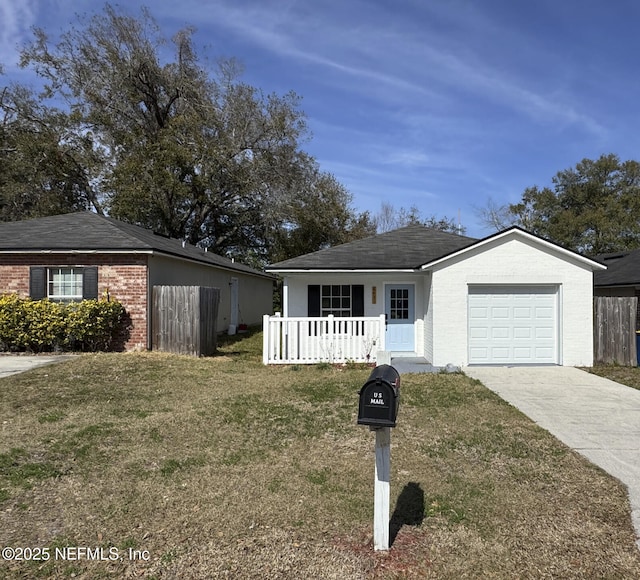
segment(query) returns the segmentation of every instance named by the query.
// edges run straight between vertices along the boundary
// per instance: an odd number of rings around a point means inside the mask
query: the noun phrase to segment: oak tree
[[[192,27],[180,31],[168,41],[148,10],[143,9],[141,18],[135,18],[107,4],[103,12],[88,18],[82,17],[52,46],[44,30],[36,30],[34,40],[22,53],[21,65],[33,68],[44,82],[43,99],[52,97],[67,104],[66,130],[72,141],[85,139],[95,157],[103,160],[98,170],[86,171],[95,207],[104,207],[107,214],[219,252],[257,263],[273,261],[272,256],[330,243],[345,233],[337,228],[356,228],[359,217],[350,206],[351,196],[319,170],[316,163],[301,148],[309,133],[297,94],[267,94],[241,80],[241,69],[235,60],[223,60],[212,66],[200,60],[194,44]],[[318,215],[319,210],[334,213],[314,228],[307,215]],[[323,191],[332,195],[331,202],[323,201]],[[289,226],[273,229],[278,222]],[[283,212],[274,216],[274,207]],[[271,237],[280,232],[277,242]]]
[[[640,247],[640,163],[632,160],[622,162],[616,154],[606,154],[595,160],[584,159],[573,168],[560,171],[552,178],[552,185],[543,187],[533,186],[524,191],[520,202],[499,208],[494,205],[483,213],[485,218],[496,217],[501,223],[495,222],[487,225],[518,225],[529,231],[567,247],[586,254],[595,255],[608,252]]]

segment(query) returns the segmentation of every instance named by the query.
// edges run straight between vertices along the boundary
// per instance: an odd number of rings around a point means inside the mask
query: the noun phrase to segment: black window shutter
[[[352,316],[357,317],[364,317],[364,285],[352,285]]]
[[[83,269],[83,299],[98,299],[98,267],[89,267]]]
[[[46,268],[42,267],[30,267],[30,297],[34,300],[40,300],[45,298],[47,294],[46,291]]]
[[[321,309],[320,307],[321,303],[320,298],[320,285],[308,285],[308,317],[319,317],[321,313]]]

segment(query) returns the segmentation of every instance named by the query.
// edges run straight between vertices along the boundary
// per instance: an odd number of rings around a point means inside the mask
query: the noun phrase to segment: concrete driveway
[[[640,391],[571,367],[464,367],[464,372],[469,376],[477,379],[567,445],[624,483],[628,488],[633,520],[637,538],[637,544],[640,549]]]
[[[21,355],[0,355],[0,378],[11,375],[16,374],[38,367],[50,364],[62,362],[73,357],[74,355]]]

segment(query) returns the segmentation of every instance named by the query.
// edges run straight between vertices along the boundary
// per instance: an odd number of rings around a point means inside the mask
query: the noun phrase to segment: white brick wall
[[[592,272],[588,265],[558,251],[545,247],[526,239],[515,232],[437,266],[433,273],[432,291],[433,333],[433,365],[440,366],[450,363],[463,366],[468,363],[467,340],[467,293],[469,284],[533,284],[558,285],[560,289],[558,315],[560,319],[558,339],[560,343],[560,363],[567,366],[589,366],[593,363]]]

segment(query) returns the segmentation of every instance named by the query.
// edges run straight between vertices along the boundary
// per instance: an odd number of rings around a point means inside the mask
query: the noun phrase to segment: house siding
[[[424,273],[354,273],[337,273],[319,272],[320,273],[298,274],[285,277],[286,293],[288,308],[285,315],[291,317],[308,317],[308,286],[318,284],[364,285],[364,316],[378,316],[385,313],[385,285],[390,284],[413,284],[415,288],[415,318],[414,322],[415,342],[415,350],[418,355],[423,355],[425,347],[425,319],[426,311],[425,288],[425,279],[429,275]],[[375,288],[375,304],[373,300],[373,288]]]
[[[251,275],[237,271],[218,269],[185,260],[177,260],[161,256],[152,256],[149,260],[149,293],[155,285],[187,285],[216,287],[220,289],[220,301],[218,311],[217,332],[225,331],[229,328],[231,308],[231,282],[234,277],[238,281],[239,324],[258,325],[262,323],[262,316],[273,313],[273,291],[274,281],[270,278]]]
[[[98,294],[101,298],[108,292],[110,298],[121,302],[132,320],[129,338],[125,345],[126,350],[143,349],[147,347],[147,333],[146,316],[148,300],[146,291],[147,269],[147,255],[131,256],[104,254],[41,254],[35,255],[27,254],[1,255],[0,260],[0,294],[15,293],[24,297],[29,297],[29,274],[31,266],[98,267]]]
[[[433,342],[433,301],[432,278],[430,274],[425,280],[425,307],[424,330],[424,356],[429,361],[433,361],[433,351],[434,347]]]
[[[364,285],[364,316],[378,316],[384,313],[385,305],[385,284],[414,284],[416,288],[416,318],[422,317],[424,313],[423,282],[424,274],[400,273],[374,274],[330,273],[324,272],[315,274],[297,274],[293,276],[285,276],[285,282],[287,286],[288,300],[288,309],[287,316],[295,317],[300,316],[307,316],[308,301],[307,290],[308,285],[319,284]],[[373,303],[373,290],[375,286],[376,304]]]
[[[515,235],[498,240],[442,263],[434,268],[432,282],[432,301],[430,305],[433,318],[433,364],[439,366],[453,363],[462,366],[468,364],[468,286],[472,284],[497,285],[555,285],[559,287],[558,320],[559,364],[570,366],[591,366],[593,361],[592,333],[593,329],[593,309],[592,270],[583,262],[519,237]]]

